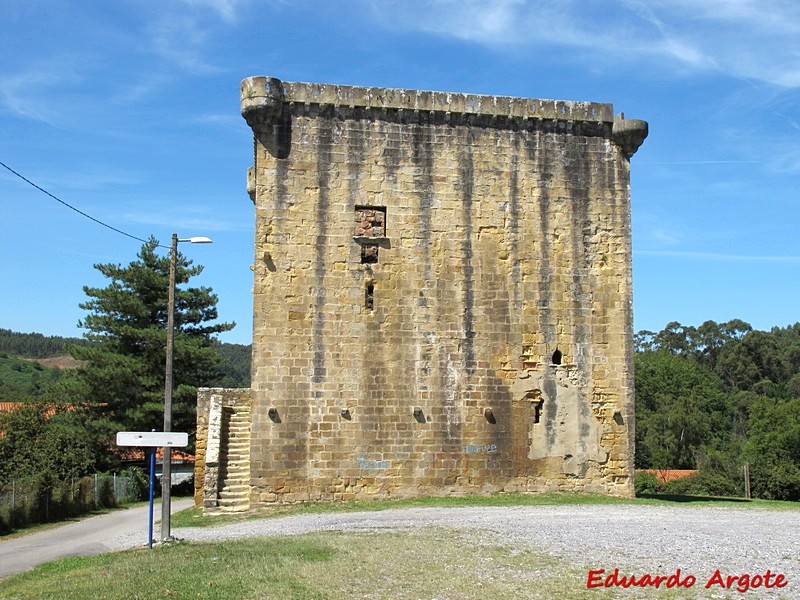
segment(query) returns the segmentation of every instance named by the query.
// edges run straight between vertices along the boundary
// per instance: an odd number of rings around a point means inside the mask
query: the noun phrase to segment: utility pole
[[[169,286],[168,295],[166,342],[165,389],[164,418],[163,432],[171,432],[172,420],[173,358],[175,298],[175,278],[178,238],[177,233],[173,233],[170,250]],[[163,447],[162,468],[162,477],[161,481],[162,489],[161,542],[171,541],[171,447]]]
[[[179,240],[177,233],[173,233],[170,248],[169,284],[168,297],[166,339],[165,390],[164,399],[164,432],[171,432],[172,424],[173,361],[175,297],[177,252],[178,242],[203,243],[212,243],[211,238],[198,236]],[[171,447],[166,445],[163,449],[162,476],[162,505],[161,528],[161,542],[172,541],[171,530]]]

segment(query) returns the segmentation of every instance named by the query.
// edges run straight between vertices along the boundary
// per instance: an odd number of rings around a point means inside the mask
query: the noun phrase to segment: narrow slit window
[[[526,395],[526,399],[530,401],[530,405],[532,413],[532,420],[534,424],[538,424],[540,422],[542,406],[543,406],[543,399],[541,391],[537,389],[528,392]]]
[[[365,291],[365,309],[369,311],[374,310],[374,284],[370,282],[366,284]]]
[[[558,349],[556,349],[552,356],[552,364],[555,365],[561,365],[562,363],[562,352]]]

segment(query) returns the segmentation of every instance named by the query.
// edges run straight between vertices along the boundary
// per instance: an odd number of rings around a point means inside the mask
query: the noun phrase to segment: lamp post
[[[173,233],[170,250],[169,284],[168,297],[166,345],[165,388],[164,417],[164,432],[170,432],[172,425],[173,353],[176,274],[177,248],[179,242],[200,243],[212,243],[211,238],[199,236],[183,239],[179,239],[176,233]],[[161,539],[163,543],[172,539],[170,530],[171,522],[171,447],[163,447],[162,477],[162,500]]]

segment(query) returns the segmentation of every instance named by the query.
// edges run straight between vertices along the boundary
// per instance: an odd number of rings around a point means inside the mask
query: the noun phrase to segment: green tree
[[[641,331],[636,337],[636,464],[640,467],[698,467],[701,471],[701,481],[714,483],[715,493],[742,492],[742,464],[750,462],[753,495],[757,497],[800,500],[800,361],[800,323],[768,331],[755,331],[744,321],[735,319],[723,324],[707,321],[697,328],[672,321],[660,332]],[[719,485],[725,478],[731,483],[729,487]]]
[[[636,351],[641,352],[652,350],[659,350],[694,360],[714,370],[722,349],[734,342],[742,339],[753,328],[747,323],[738,319],[734,319],[725,323],[717,323],[710,320],[705,322],[699,327],[685,326],[677,322],[671,322],[662,330],[657,333],[644,330],[639,332],[634,336]]]
[[[31,477],[43,477],[62,479],[82,475],[90,471],[95,459],[94,450],[82,424],[83,416],[73,409],[32,400],[12,410],[0,414],[0,431],[4,432],[0,439],[0,482]]]
[[[90,313],[78,324],[89,331],[84,335],[92,344],[83,347],[70,346],[72,357],[84,362],[69,383],[70,395],[92,405],[99,435],[109,436],[110,430],[162,430],[163,410],[166,332],[169,278],[169,257],[157,255],[158,241],[151,237],[142,247],[135,261],[124,267],[117,264],[99,264],[94,266],[111,282],[104,288],[83,287],[90,300],[79,306]],[[191,278],[200,274],[203,268],[179,253],[176,262],[175,328],[173,372],[173,431],[193,431],[195,426],[196,387],[206,385],[217,377],[218,342],[214,335],[232,329],[233,323],[217,322],[217,296],[208,287],[184,287]]]
[[[761,395],[781,396],[791,376],[791,370],[787,362],[784,350],[779,344],[776,334],[762,331],[751,331],[738,341],[727,345],[720,351],[715,370],[730,391],[745,390],[753,391]]]
[[[635,358],[636,424],[636,467],[642,468],[694,469],[698,467],[698,460],[704,447],[725,444],[730,437],[731,421],[727,399],[720,389],[719,381],[710,370],[693,360],[664,351],[648,351],[638,353]]]
[[[219,345],[220,365],[219,364],[220,376],[209,385],[213,387],[236,388],[249,387],[251,382],[251,357],[252,353],[250,345],[224,343]]]
[[[679,356],[690,357],[696,353],[696,343],[697,331],[695,327],[691,326],[684,326],[677,322],[670,322],[665,328],[653,336],[654,349],[666,351]]]
[[[0,355],[0,401],[10,402],[15,401],[22,401],[15,398],[15,396],[24,396],[37,397],[43,395],[48,388],[61,377],[62,372],[58,370],[45,368],[37,362],[32,362],[5,355]]]
[[[749,433],[744,452],[744,457],[751,465],[751,481],[753,495],[758,497],[783,500],[800,500],[800,399],[783,400],[761,397],[752,404],[750,411]]]
[[[88,342],[77,338],[67,338],[56,336],[45,336],[39,333],[22,333],[0,328],[0,352],[21,356],[35,358],[41,358],[64,355],[66,354],[66,345],[70,343],[80,345]]]
[[[743,336],[753,330],[749,324],[739,319],[734,319],[725,323],[719,323],[709,320],[696,329],[695,346],[695,355],[698,361],[711,369],[715,368],[721,352],[729,343],[741,340]]]

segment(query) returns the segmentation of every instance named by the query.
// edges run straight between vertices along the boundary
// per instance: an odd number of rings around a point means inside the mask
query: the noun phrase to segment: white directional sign
[[[184,432],[118,432],[116,438],[116,445],[121,446],[160,447],[186,447],[188,444],[188,434]]]

